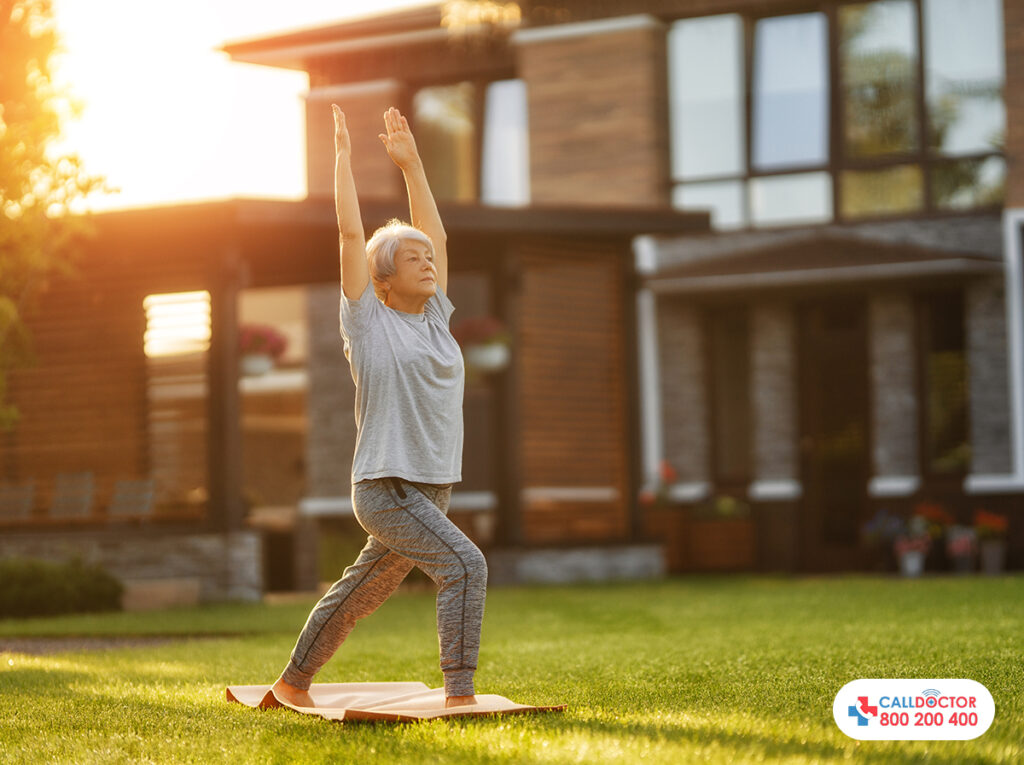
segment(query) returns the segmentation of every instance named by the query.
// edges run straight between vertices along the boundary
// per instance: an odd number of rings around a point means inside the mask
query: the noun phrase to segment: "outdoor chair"
[[[112,517],[149,517],[152,513],[154,501],[154,479],[121,479],[116,482],[113,497],[107,513]]]
[[[28,482],[20,485],[6,484],[0,486],[0,521],[26,520],[31,516],[35,495],[35,483],[33,479]]]
[[[71,473],[62,473],[57,475],[49,514],[51,518],[62,519],[69,519],[88,518],[91,513],[94,491],[94,474],[90,471]]]

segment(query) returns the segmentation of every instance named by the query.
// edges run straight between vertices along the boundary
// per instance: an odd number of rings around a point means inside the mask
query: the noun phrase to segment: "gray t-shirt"
[[[356,388],[355,407],[357,434],[352,470],[352,482],[390,476],[418,482],[444,484],[462,481],[464,363],[460,349],[448,328],[454,306],[439,286],[425,305],[424,314],[409,314],[386,306],[376,297],[371,279],[359,300],[351,300],[341,290],[340,329]]]

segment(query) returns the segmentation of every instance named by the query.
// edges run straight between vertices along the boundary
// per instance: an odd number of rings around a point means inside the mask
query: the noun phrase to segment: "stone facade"
[[[657,298],[658,343],[663,421],[664,457],[676,470],[680,483],[707,482],[710,478],[708,425],[706,395],[704,341],[699,312],[681,301],[661,297]]]
[[[307,497],[348,497],[351,489],[351,471],[356,431],[354,405],[355,388],[348,362],[343,353],[343,339],[340,333],[340,285],[324,284],[309,287],[307,293],[309,344],[308,372],[309,376],[307,455]]]
[[[750,387],[753,426],[754,476],[758,481],[772,481],[799,478],[799,459],[797,451],[796,350],[794,317],[792,307],[783,303],[757,303],[751,312],[751,374]]]
[[[1006,322],[1003,281],[1000,277],[973,281],[967,287],[965,305],[966,320],[970,407],[969,414],[971,449],[971,473],[978,475],[1004,475],[1012,472],[1012,451],[1009,412],[1010,412]]]
[[[871,417],[873,437],[872,448],[873,472],[876,477],[899,478],[917,477],[919,472],[917,376],[915,362],[914,304],[910,294],[902,291],[883,291],[870,296],[868,308],[869,356],[872,406]]]
[[[128,583],[139,581],[198,580],[200,600],[206,602],[230,600],[257,601],[262,597],[262,542],[260,533],[253,531],[189,533],[145,531],[120,531],[104,529],[73,534],[44,532],[6,535],[0,538],[0,558],[29,558],[61,563],[77,557],[87,564],[100,565],[116,577]]]

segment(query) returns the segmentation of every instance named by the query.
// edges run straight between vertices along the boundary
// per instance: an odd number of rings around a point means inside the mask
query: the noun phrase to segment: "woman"
[[[358,620],[372,613],[393,592],[415,564],[438,585],[437,618],[446,707],[475,703],[473,675],[476,668],[487,578],[486,562],[480,551],[446,516],[453,483],[461,481],[464,369],[461,353],[447,326],[454,308],[447,296],[446,236],[407,119],[392,107],[384,115],[387,133],[379,135],[391,158],[403,172],[409,197],[412,226],[393,220],[365,240],[351,167],[351,145],[343,112],[333,104],[336,149],[335,190],[341,249],[341,331],[356,387],[355,404],[357,435],[352,471],[352,497],[355,516],[370,536],[356,561],[314,607],[273,690],[277,698],[302,707],[315,706],[308,692],[313,677],[338,648]]]

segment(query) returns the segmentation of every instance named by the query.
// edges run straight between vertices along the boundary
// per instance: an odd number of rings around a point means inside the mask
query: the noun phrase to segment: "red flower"
[[[659,468],[660,481],[665,484],[672,484],[677,480],[678,475],[674,468],[669,464],[667,460],[661,460]]]
[[[1006,534],[1008,527],[1008,517],[982,509],[976,509],[974,513],[974,525],[979,535],[985,537],[1000,537]]]

